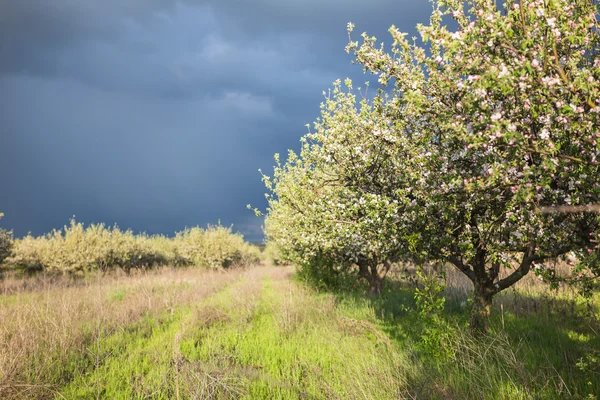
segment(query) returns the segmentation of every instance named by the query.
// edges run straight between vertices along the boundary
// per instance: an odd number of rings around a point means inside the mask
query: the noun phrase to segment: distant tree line
[[[92,224],[86,227],[73,219],[67,227],[38,237],[28,235],[21,239],[13,240],[11,232],[0,230],[0,265],[4,263],[5,268],[33,271],[47,271],[71,273],[120,269],[128,272],[133,269],[150,268],[163,265],[178,266],[197,266],[209,268],[224,268],[255,264],[260,261],[261,253],[258,248],[245,242],[240,234],[233,233],[231,229],[220,225],[210,226],[206,229],[195,227],[179,232],[172,238],[160,235],[134,234],[131,230],[122,231],[117,226],[109,227],[103,224]]]

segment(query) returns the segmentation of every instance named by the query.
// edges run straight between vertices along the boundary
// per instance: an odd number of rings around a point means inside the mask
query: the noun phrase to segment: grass
[[[380,343],[379,336],[385,336],[367,323],[349,319],[342,310],[337,308],[331,297],[317,297],[292,284],[287,279],[271,279],[263,281],[261,295],[252,306],[230,308],[227,312],[229,316],[228,322],[217,324],[197,332],[182,344],[182,354],[188,360],[219,367],[221,373],[233,374],[243,378],[244,383],[243,397],[252,398],[287,399],[318,398],[398,398],[403,382],[399,353],[386,348],[387,339]]]
[[[442,346],[451,351],[442,356],[423,345],[424,321],[415,310],[411,286],[402,281],[389,283],[381,297],[371,297],[360,291],[318,292],[293,279],[293,267],[259,267],[219,273],[196,269],[164,269],[125,276],[113,275],[81,279],[53,278],[4,279],[0,286],[0,398],[137,399],[392,399],[396,398],[483,399],[595,398],[600,392],[600,365],[596,357],[600,355],[599,298],[586,302],[567,289],[551,293],[534,281],[527,281],[496,299],[491,336],[474,340],[466,331],[465,282],[449,274],[448,300],[443,316],[445,325]]]
[[[597,398],[600,391],[600,297],[597,293],[591,299],[583,299],[573,288],[563,287],[558,290],[552,290],[532,275],[528,276],[514,287],[495,298],[490,335],[482,339],[474,339],[466,331],[468,312],[467,296],[472,289],[470,282],[454,270],[448,270],[445,296],[447,300],[443,317],[450,327],[444,345],[451,353],[447,360],[439,360],[422,350],[417,357],[425,370],[410,385],[417,397],[452,398],[525,398]],[[399,345],[418,344],[425,327],[414,310],[411,287],[397,281],[389,285],[383,296],[369,301],[378,312],[386,311],[386,315],[381,317],[382,329]],[[427,393],[432,387],[436,388],[437,394]]]

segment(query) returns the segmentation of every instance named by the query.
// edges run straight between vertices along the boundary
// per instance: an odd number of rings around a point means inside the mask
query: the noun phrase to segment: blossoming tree
[[[417,27],[427,47],[411,43],[395,28],[390,29],[394,42],[390,51],[375,47],[375,39],[364,35],[363,43],[350,42],[348,49],[367,70],[377,74],[383,85],[393,82],[396,104],[390,103],[413,134],[420,137],[422,151],[418,156],[423,168],[409,171],[414,174],[414,195],[420,199],[424,215],[430,223],[422,234],[429,256],[445,258],[471,279],[475,288],[472,326],[484,330],[493,295],[514,284],[529,272],[532,264],[572,251],[591,250],[590,236],[597,230],[597,216],[589,213],[547,214],[538,212],[541,206],[596,203],[599,199],[598,166],[598,129],[600,61],[598,57],[597,8],[591,1],[537,0],[505,2],[501,11],[493,1],[479,0],[466,2],[451,0],[435,2],[430,25]],[[499,279],[501,267],[510,268],[516,260],[518,266],[503,279]],[[457,27],[453,32],[443,24],[444,18],[453,18]]]
[[[274,241],[298,263],[314,268],[329,268],[335,273],[349,270],[351,266],[356,266],[358,276],[368,281],[372,293],[380,292],[383,280],[393,262],[406,254],[406,242],[396,219],[401,205],[380,190],[365,190],[364,184],[379,186],[378,182],[368,180],[360,181],[373,170],[382,168],[389,158],[387,146],[378,146],[381,137],[390,136],[385,126],[388,120],[381,115],[382,108],[377,109],[364,98],[358,110],[355,94],[341,91],[341,82],[336,82],[334,90],[329,95],[322,107],[322,118],[315,126],[315,131],[304,136],[302,150],[299,156],[291,152],[285,165],[280,165],[278,156],[273,177],[263,177],[268,189],[273,193],[269,197],[269,211],[265,224],[267,237]],[[357,186],[350,183],[362,182]],[[364,140],[371,137],[375,140]]]
[[[388,89],[354,113],[350,94],[343,94],[337,84],[333,97],[325,101],[321,120],[315,126],[300,157],[309,170],[334,171],[342,191],[352,193],[352,199],[374,199],[370,216],[355,214],[354,221],[360,231],[379,230],[402,249],[430,259],[448,261],[469,278],[474,285],[474,303],[471,320],[471,328],[485,332],[493,296],[516,283],[536,267],[549,278],[553,271],[543,270],[543,261],[576,251],[587,278],[598,278],[598,249],[595,242],[600,231],[596,212],[545,213],[541,210],[565,206],[585,206],[600,202],[599,164],[600,60],[596,4],[588,0],[537,0],[507,1],[500,7],[490,0],[436,0],[429,25],[418,26],[422,44],[391,27],[393,45],[388,49],[376,45],[376,39],[363,34],[362,43],[350,41],[347,50]],[[335,239],[340,233],[331,226],[322,228]]]

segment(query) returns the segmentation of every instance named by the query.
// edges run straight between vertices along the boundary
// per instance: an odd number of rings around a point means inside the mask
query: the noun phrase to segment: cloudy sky
[[[258,170],[272,171],[274,153],[297,149],[306,124],[318,117],[322,93],[335,79],[349,77],[360,83],[370,79],[345,51],[347,21],[355,22],[357,34],[364,31],[389,43],[388,28],[393,24],[413,34],[416,23],[426,22],[431,6],[428,0],[179,0],[0,0],[0,211],[6,215],[0,224],[20,236],[30,232],[37,235],[66,224],[73,215],[81,222],[104,222],[139,231],[169,234],[189,226],[220,222],[244,233],[250,241],[261,238],[260,221],[244,207],[249,203],[264,209],[264,191]]]

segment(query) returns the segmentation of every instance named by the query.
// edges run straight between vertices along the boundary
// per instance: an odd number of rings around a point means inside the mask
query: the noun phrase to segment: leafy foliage
[[[287,264],[287,261],[282,253],[281,249],[277,246],[275,242],[267,242],[263,251],[266,259],[273,265],[278,266]]]
[[[13,245],[13,241],[12,232],[4,230],[5,229],[0,229],[0,264],[11,254],[11,250]],[[0,213],[0,220],[5,214]]]
[[[588,0],[570,0],[505,2],[501,11],[493,0],[435,0],[429,25],[418,25],[422,44],[392,27],[393,44],[389,49],[376,45],[376,38],[363,34],[361,44],[351,40],[346,48],[367,71],[376,75],[383,89],[369,99],[361,90],[360,102],[350,80],[336,82],[323,103],[321,117],[305,137],[300,155],[291,152],[285,165],[277,164],[273,177],[263,178],[270,193],[266,229],[268,237],[306,263],[316,254],[330,258],[342,269],[366,270],[361,264],[385,271],[386,265],[402,258],[450,262],[474,283],[472,327],[484,330],[493,296],[518,282],[534,268],[543,274],[545,261],[574,252],[581,263],[576,277],[589,289],[597,285],[598,271],[596,238],[600,229],[598,215],[587,212],[546,213],[542,210],[559,206],[579,207],[600,202],[598,130],[600,107],[600,46],[596,6]],[[443,23],[452,18],[455,31]]]
[[[443,316],[446,299],[442,294],[445,288],[444,279],[445,277],[443,273],[438,274],[433,271],[426,271],[421,269],[417,274],[420,286],[416,288],[414,296],[419,318],[425,327],[422,337],[422,343],[425,349],[434,355],[436,359],[444,359],[452,355],[447,343],[451,330]]]
[[[231,228],[227,228],[220,226],[210,226],[205,230],[197,227],[187,229],[178,233],[175,239],[175,243],[180,254],[189,263],[196,265],[212,268],[226,268],[234,266],[257,264],[260,260],[260,249],[245,242],[240,234],[233,234]]]
[[[259,262],[260,251],[244,241],[241,235],[232,233],[231,229],[220,226],[211,226],[207,229],[191,228],[177,234],[175,238],[142,234],[135,235],[131,230],[123,231],[116,226],[107,228],[104,224],[93,224],[87,227],[71,219],[70,225],[40,237],[27,236],[16,241],[13,257],[7,258],[7,264],[31,271],[41,270],[67,272],[105,271],[109,269],[120,268],[128,272],[132,269],[149,268],[160,265],[171,265],[175,266],[194,265],[215,268],[226,268],[232,266],[255,264]]]

